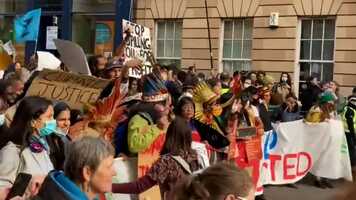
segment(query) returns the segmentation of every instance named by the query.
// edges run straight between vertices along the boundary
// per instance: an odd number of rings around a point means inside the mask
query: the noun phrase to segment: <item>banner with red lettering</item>
[[[274,126],[275,130],[266,133],[263,137],[262,150],[263,148],[263,158],[260,162],[252,163],[253,175],[258,180],[257,193],[261,193],[263,190],[262,185],[271,184],[276,185],[294,183],[303,178],[308,172],[316,176],[332,179],[344,178],[351,181],[352,176],[347,144],[341,120],[331,120],[327,122],[312,124],[306,123],[302,120],[291,122],[278,124]]]

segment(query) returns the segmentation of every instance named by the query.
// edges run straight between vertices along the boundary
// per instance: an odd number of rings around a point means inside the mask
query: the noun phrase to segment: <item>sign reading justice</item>
[[[109,84],[108,80],[99,79],[89,76],[70,73],[60,71],[48,70],[42,70],[34,80],[31,85],[27,93],[27,96],[39,96],[47,98],[51,100],[58,101],[63,101],[67,103],[72,109],[81,109],[84,103],[95,103],[99,97],[103,89]]]

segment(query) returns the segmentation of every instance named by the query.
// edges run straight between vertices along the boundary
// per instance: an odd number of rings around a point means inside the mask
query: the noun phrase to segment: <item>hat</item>
[[[193,97],[194,101],[202,103],[211,103],[217,100],[220,97],[215,93],[214,93],[210,87],[204,82],[200,82],[193,90],[194,92]]]
[[[356,101],[356,96],[354,95],[352,95],[348,97],[348,101],[351,102],[352,101]]]
[[[124,64],[123,62],[119,60],[114,59],[110,61],[106,64],[105,71],[107,71],[111,70],[115,68],[121,68],[125,65]]]
[[[319,97],[319,103],[321,104],[325,104],[329,102],[333,102],[335,100],[333,94],[330,92],[323,92]]]
[[[169,96],[168,91],[164,83],[156,74],[152,73],[145,76],[144,75],[143,86],[142,100],[146,102],[158,102],[166,100],[168,97]]]

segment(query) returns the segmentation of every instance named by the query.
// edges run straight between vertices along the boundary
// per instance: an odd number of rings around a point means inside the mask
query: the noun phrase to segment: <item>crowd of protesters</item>
[[[298,95],[294,93],[291,76],[284,71],[277,82],[263,71],[253,72],[237,71],[233,74],[212,72],[208,74],[198,73],[194,66],[182,71],[174,66],[162,66],[155,64],[151,73],[140,78],[130,78],[128,72],[130,68],[140,68],[141,63],[135,60],[124,63],[119,59],[115,58],[108,60],[102,56],[94,56],[88,60],[92,76],[111,80],[111,84],[103,91],[101,98],[104,102],[109,99],[115,101],[116,116],[111,112],[109,126],[104,116],[83,110],[73,110],[64,102],[52,102],[42,97],[24,96],[36,73],[23,67],[18,61],[9,67],[0,83],[0,199],[4,199],[12,187],[19,173],[31,174],[32,178],[25,196],[35,199],[98,199],[106,192],[139,194],[156,185],[160,187],[162,199],[209,199],[213,200],[252,199],[266,199],[263,195],[255,196],[254,182],[246,171],[242,170],[250,161],[244,147],[246,140],[254,140],[262,143],[264,135],[269,134],[273,130],[272,123],[289,122],[303,119],[307,123],[317,123],[339,118],[343,121],[352,166],[356,166],[356,87],[347,99],[339,93],[339,83],[332,81],[319,83],[318,78],[313,76],[302,85]],[[143,176],[132,183],[112,184],[112,178],[115,174],[113,163],[115,157],[133,157],[160,146],[159,158]],[[239,139],[233,130],[245,127],[255,127],[257,133],[247,139]],[[328,180],[316,177],[315,182],[316,186],[323,188],[334,187]],[[195,146],[203,146],[207,154],[198,154]],[[80,126],[86,122],[86,127]]]

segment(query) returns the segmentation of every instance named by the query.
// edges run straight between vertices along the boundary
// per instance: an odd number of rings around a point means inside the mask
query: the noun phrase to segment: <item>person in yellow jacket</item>
[[[354,167],[356,166],[356,131],[355,133],[356,127],[356,96],[354,95],[353,95],[348,98],[348,103],[344,109],[344,111],[342,114],[342,118],[344,126],[345,133],[346,135],[349,152],[349,154],[351,162],[351,166]]]

